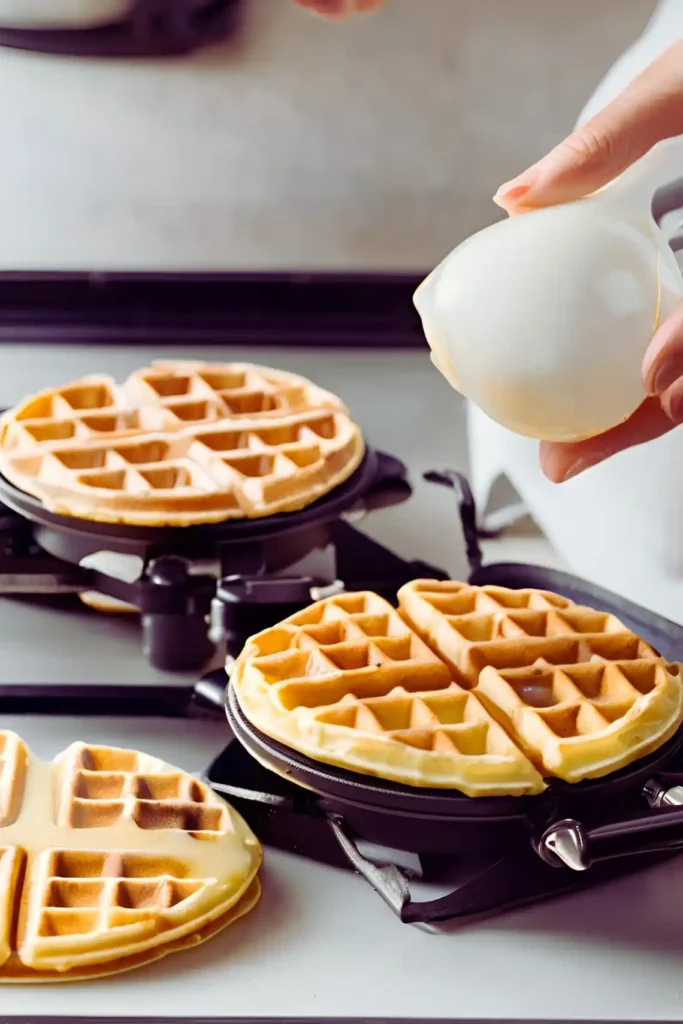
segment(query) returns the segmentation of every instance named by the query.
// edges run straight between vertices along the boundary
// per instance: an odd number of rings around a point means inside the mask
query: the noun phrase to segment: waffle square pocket
[[[259,897],[260,845],[244,821],[203,783],[159,760],[135,751],[75,744],[49,764],[36,760],[16,733],[0,733],[0,983],[74,981],[126,971],[205,940],[252,909]]]

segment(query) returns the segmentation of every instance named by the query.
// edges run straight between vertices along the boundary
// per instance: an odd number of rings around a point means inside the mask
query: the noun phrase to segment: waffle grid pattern
[[[393,779],[402,769],[418,784],[421,771],[429,785],[452,785],[455,778],[465,791],[478,789],[470,770],[478,765],[483,779],[495,787],[504,778],[506,791],[536,792],[544,788],[540,776],[476,698],[467,692],[444,662],[426,646],[387,602],[375,594],[363,593],[338,596],[318,603],[296,615],[281,626],[252,638],[230,676],[243,709],[258,728],[287,742],[303,740],[304,752],[328,761],[331,749],[321,744],[321,733],[347,747],[358,745],[352,761],[332,757],[332,762],[382,775]]]
[[[131,967],[163,954],[163,950],[201,940],[200,931],[230,913],[238,917],[241,894],[251,884],[256,886],[245,911],[257,900],[259,889],[253,878],[261,861],[258,842],[224,802],[193,777],[135,751],[75,744],[50,767],[31,760],[25,745],[12,733],[0,733],[0,751],[14,750],[14,763],[23,766],[18,772],[0,776],[0,791],[14,786],[25,798],[13,822],[0,822],[0,981],[42,980],[46,972],[58,975],[54,980],[117,971],[117,963],[132,957]],[[42,791],[54,789],[51,821],[36,821],[31,811],[32,801],[45,808]],[[46,777],[30,777],[48,768]]]
[[[222,368],[183,363],[137,371],[120,389],[107,378],[90,378],[58,390],[41,393],[5,415],[0,436],[0,469],[16,486],[40,498],[50,509],[84,518],[156,525],[257,517],[304,507],[345,480],[359,464],[364,453],[362,437],[339,400],[304,379],[272,370],[228,364]]]
[[[212,839],[230,829],[230,817],[225,805],[209,799],[209,790],[184,772],[145,772],[135,751],[113,751],[109,748],[82,747],[77,749],[61,790],[62,802],[57,815],[58,824],[74,829],[82,829],[113,826],[122,818],[132,821],[141,829],[178,829],[189,833],[193,838]]]
[[[578,606],[556,595],[529,590],[511,591],[495,587],[477,588],[453,582],[416,581],[401,590],[399,600],[403,615],[449,666],[464,675],[467,685],[546,776],[556,774],[572,782],[586,775],[615,769],[652,748],[653,736],[642,737],[641,720],[657,707],[666,724],[664,740],[680,721],[681,685],[650,645],[633,634],[614,616]]]
[[[79,947],[88,936],[100,937],[111,947],[113,930],[118,930],[117,940],[120,945],[130,940],[130,928],[151,930],[158,928],[152,914],[164,914],[167,929],[179,924],[190,911],[189,902],[203,892],[211,883],[210,879],[181,879],[185,868],[180,861],[156,856],[85,853],[74,851],[45,851],[38,866],[38,873],[43,876],[45,897],[38,910],[33,950],[49,957],[55,955],[55,947],[70,945]]]
[[[475,587],[451,581],[416,581],[403,588],[399,594],[400,606],[406,618],[451,667],[465,676],[467,684],[474,686],[482,670],[488,666],[505,670],[527,665],[538,659],[557,665],[587,662],[593,657],[609,661],[657,658],[656,653],[647,643],[634,635],[614,616],[577,605],[558,595],[530,590],[513,591],[498,587]]]
[[[473,587],[455,582],[416,581],[399,591],[399,613],[374,594],[345,594],[319,603],[251,639],[230,676],[245,714],[266,733],[319,759],[411,784],[458,788],[470,795],[541,791],[544,776],[576,781],[612,771],[656,748],[673,734],[683,716],[683,689],[676,667],[666,665],[653,649],[614,618],[549,593]]]

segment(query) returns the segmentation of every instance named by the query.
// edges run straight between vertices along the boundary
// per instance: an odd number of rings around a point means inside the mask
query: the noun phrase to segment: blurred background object
[[[0,4],[0,23],[7,26],[26,27],[79,27],[94,26],[124,16],[130,8],[130,0],[3,0]]]
[[[641,0],[405,0],[388,0],[380,14],[334,25],[308,15],[287,0],[244,0],[243,24],[237,36],[184,57],[160,60],[78,59],[5,49],[0,62],[0,131],[4,156],[0,170],[0,269],[368,269],[421,271],[434,265],[453,245],[497,216],[491,197],[496,188],[564,135],[608,66],[640,33],[655,4]],[[119,0],[0,0],[0,25],[93,24],[94,17],[117,17],[131,5]]]

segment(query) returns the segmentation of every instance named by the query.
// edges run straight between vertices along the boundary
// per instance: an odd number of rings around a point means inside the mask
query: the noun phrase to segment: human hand
[[[381,7],[384,0],[294,0],[297,5],[323,17],[335,20],[343,20],[355,14],[369,13]]]
[[[683,41],[669,49],[637,78],[606,108],[520,176],[501,186],[493,200],[512,215],[581,198],[599,189],[620,174],[662,140],[683,134]],[[628,421],[597,437],[577,443],[559,443],[542,442],[540,452],[541,465],[546,475],[555,482],[562,482],[601,462],[620,451],[656,438],[683,422],[683,306],[682,302],[656,332],[648,348],[641,368],[648,397]]]

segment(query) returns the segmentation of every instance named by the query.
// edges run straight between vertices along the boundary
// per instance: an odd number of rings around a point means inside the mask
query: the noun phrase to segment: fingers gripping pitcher
[[[654,332],[683,296],[683,278],[666,236],[652,217],[652,198],[659,187],[683,175],[683,140],[679,138],[662,142],[615,181],[587,198],[509,218],[480,231],[453,250],[419,287],[414,298],[432,354],[432,360],[449,382],[495,421],[518,434],[541,440],[567,442],[593,437],[628,419],[646,397],[641,371],[642,360]]]

